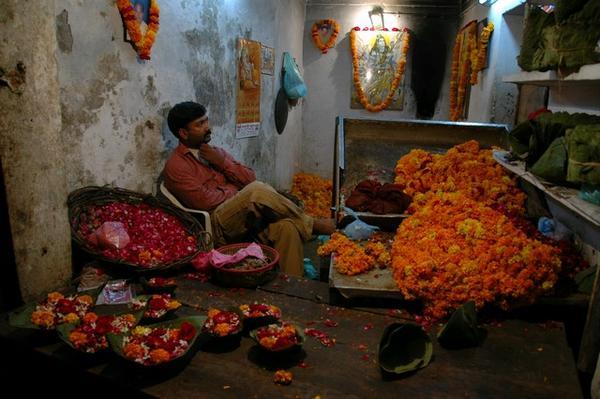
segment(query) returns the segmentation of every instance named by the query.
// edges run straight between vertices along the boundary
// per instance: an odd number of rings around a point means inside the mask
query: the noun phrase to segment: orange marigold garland
[[[452,121],[458,121],[462,117],[467,87],[469,82],[471,66],[471,58],[472,52],[476,47],[476,42],[477,26],[476,21],[472,21],[462,29],[457,34],[453,52],[450,86],[450,93],[449,98],[450,106],[449,119]]]
[[[130,0],[117,0],[117,6],[125,24],[128,33],[140,58],[145,60],[149,60],[152,46],[153,46],[159,27],[159,11],[160,11],[157,0],[150,0],[149,21],[146,33],[142,35],[139,23]]]
[[[331,218],[332,185],[332,181],[313,174],[303,173],[296,173],[293,178],[293,183],[291,193],[300,199],[304,204],[304,212],[313,217],[327,218]]]
[[[412,216],[399,226],[392,248],[392,259],[393,276],[406,300],[419,299],[424,303],[424,315],[435,320],[445,317],[448,313],[469,300],[474,300],[479,309],[486,303],[495,303],[506,309],[517,303],[530,303],[539,295],[549,292],[557,281],[561,265],[556,248],[529,237],[505,215],[469,198],[461,192],[451,193],[438,192]]]
[[[379,112],[389,106],[393,99],[394,94],[398,88],[404,74],[410,40],[410,34],[407,29],[403,29],[401,55],[396,67],[395,75],[392,81],[390,89],[387,96],[381,103],[374,105],[370,103],[365,94],[360,80],[359,71],[359,56],[356,44],[357,27],[350,31],[350,44],[352,56],[353,70],[353,80],[359,101],[365,109],[371,112]]]
[[[311,32],[312,38],[316,46],[323,54],[327,53],[329,49],[334,47],[339,33],[340,27],[337,21],[333,19],[326,19],[324,20],[320,20],[315,22],[312,26]],[[320,28],[325,25],[331,27],[332,31],[330,36],[327,42],[323,43],[319,32]]]
[[[483,29],[480,36],[478,46],[473,50],[472,61],[472,67],[470,83],[474,85],[478,83],[478,73],[482,70],[486,60],[487,56],[487,50],[490,38],[492,33],[494,29],[494,24],[490,22]]]

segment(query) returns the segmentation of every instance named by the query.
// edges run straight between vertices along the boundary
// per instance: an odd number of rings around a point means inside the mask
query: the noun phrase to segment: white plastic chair
[[[160,191],[172,204],[185,211],[192,214],[201,215],[203,220],[204,229],[212,235],[212,227],[211,223],[210,214],[206,211],[188,208],[181,204],[177,198],[167,189],[163,181],[160,184]]]

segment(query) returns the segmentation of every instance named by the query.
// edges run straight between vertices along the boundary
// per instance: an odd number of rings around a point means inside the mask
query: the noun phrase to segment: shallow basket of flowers
[[[276,306],[264,303],[254,303],[243,304],[238,307],[242,317],[244,328],[248,332],[257,328],[271,324],[277,323],[281,318],[282,313],[280,308]]]
[[[83,250],[110,267],[114,274],[148,274],[178,267],[189,263],[197,254],[210,248],[211,237],[197,220],[187,213],[151,195],[113,187],[88,186],[71,192],[68,198],[69,219],[73,241]]]
[[[241,339],[241,333],[243,329],[242,317],[240,313],[237,309],[222,310],[211,307],[208,311],[208,316],[202,328],[202,334],[206,336],[209,340],[209,349],[217,351],[223,351],[232,349],[238,346]]]
[[[265,284],[275,278],[278,271],[279,253],[273,248],[262,244],[258,244],[262,250],[266,260],[257,259],[259,258],[248,257],[237,263],[217,268],[212,268],[212,278],[219,284],[232,287],[240,287],[253,288],[257,286]],[[251,243],[238,243],[219,247],[217,251],[226,255],[232,255],[247,247]]]
[[[142,276],[139,281],[142,286],[144,293],[151,294],[160,294],[164,293],[173,295],[177,287],[177,283],[175,277],[158,277],[160,276],[146,278]]]
[[[203,316],[191,316],[145,326],[138,326],[124,334],[108,334],[108,339],[111,349],[123,359],[135,367],[146,370],[161,371],[166,368],[178,368],[188,363],[194,353],[193,347],[199,335],[201,328],[207,318]]]

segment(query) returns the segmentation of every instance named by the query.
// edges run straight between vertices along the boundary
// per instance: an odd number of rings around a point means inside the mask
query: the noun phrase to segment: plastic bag
[[[379,227],[370,225],[359,219],[356,213],[350,208],[344,207],[344,211],[349,215],[355,218],[355,220],[343,229],[343,233],[348,237],[353,240],[364,240],[369,238],[375,231],[379,230]]]
[[[87,237],[89,242],[102,249],[111,248],[121,249],[127,246],[130,241],[130,238],[122,222],[113,222],[109,221],[102,224],[102,225]]]
[[[318,280],[319,276],[319,274],[312,262],[309,258],[304,258],[303,261],[304,277],[310,279],[314,280]]]
[[[284,68],[283,86],[287,96],[290,99],[297,99],[307,95],[307,88],[300,73],[299,69],[295,61],[288,52],[283,52],[283,70]]]

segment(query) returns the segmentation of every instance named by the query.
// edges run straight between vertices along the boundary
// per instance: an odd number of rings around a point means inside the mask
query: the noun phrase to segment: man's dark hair
[[[169,128],[174,135],[179,139],[179,130],[185,127],[189,122],[202,117],[206,114],[206,110],[204,106],[194,102],[189,101],[179,103],[172,107],[168,114],[167,121]]]

